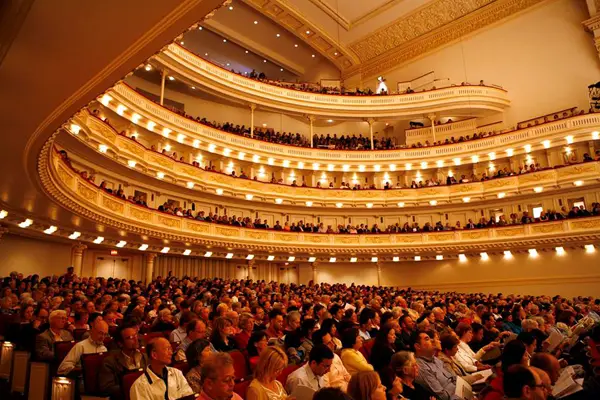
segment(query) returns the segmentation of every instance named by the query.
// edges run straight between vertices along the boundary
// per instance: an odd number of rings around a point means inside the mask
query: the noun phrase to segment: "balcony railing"
[[[480,163],[488,160],[488,153],[495,152],[497,158],[506,157],[504,150],[512,149],[514,155],[525,154],[524,145],[531,145],[530,151],[544,149],[543,141],[550,140],[550,145],[567,144],[564,139],[568,135],[573,136],[573,142],[590,140],[592,131],[600,129],[600,114],[585,114],[529,128],[521,129],[484,138],[459,143],[421,148],[375,151],[359,151],[329,150],[280,145],[233,134],[209,127],[171,111],[148,99],[125,84],[119,84],[106,93],[112,98],[104,104],[117,113],[121,104],[127,110],[119,112],[123,117],[133,121],[133,115],[138,114],[137,124],[147,129],[149,121],[156,125],[151,130],[161,133],[164,128],[169,129],[174,137],[181,133],[186,137],[181,143],[215,153],[219,153],[228,148],[234,156],[238,152],[243,152],[249,157],[256,155],[265,160],[272,159],[270,165],[283,166],[285,161],[292,163],[304,162],[319,163],[323,166],[330,164],[338,171],[345,165],[355,166],[350,171],[357,171],[356,164],[362,164],[371,167],[380,163],[385,171],[388,165],[394,164],[396,170],[403,170],[405,163],[428,162],[430,166],[443,159],[446,165],[451,165],[453,158],[463,158],[465,163],[470,163],[471,156],[478,155]]]
[[[525,244],[530,246],[538,241],[546,244],[563,242],[565,237],[593,239],[600,237],[600,217],[595,217],[486,229],[443,232],[357,235],[298,233],[242,228],[199,221],[167,214],[133,204],[102,191],[66,166],[55,151],[49,151],[49,159],[41,158],[42,182],[47,192],[62,205],[91,219],[137,233],[165,239],[204,245],[283,251],[336,252],[340,253],[380,251],[404,252],[428,248],[476,249],[517,246]]]
[[[73,120],[83,129],[76,136],[97,152],[100,144],[107,145],[106,150],[117,156],[111,158],[127,166],[130,161],[135,161],[135,170],[142,171],[152,177],[156,177],[159,172],[163,173],[165,178],[183,187],[187,186],[188,182],[193,182],[194,186],[215,193],[218,189],[225,196],[241,197],[251,193],[256,201],[274,201],[280,199],[288,204],[309,201],[315,206],[335,207],[339,202],[346,206],[365,206],[396,205],[402,202],[404,206],[425,205],[435,202],[439,205],[450,203],[462,203],[466,197],[471,201],[495,198],[500,193],[509,196],[515,194],[534,193],[534,189],[550,190],[577,185],[598,183],[600,175],[600,162],[590,162],[543,170],[537,172],[494,179],[486,181],[457,184],[448,186],[436,186],[413,189],[408,188],[384,190],[352,190],[300,187],[244,179],[213,171],[207,171],[149,149],[130,138],[119,134],[110,126],[98,118],[84,112]]]
[[[415,93],[377,96],[357,96],[324,94],[301,91],[277,86],[245,77],[231,72],[207,61],[176,44],[171,44],[154,58],[157,62],[170,71],[184,77],[195,84],[200,84],[229,96],[278,109],[315,115],[358,117],[384,117],[413,116],[431,112],[469,110],[483,110],[499,112],[509,106],[510,102],[506,91],[495,87],[483,86],[458,86]]]

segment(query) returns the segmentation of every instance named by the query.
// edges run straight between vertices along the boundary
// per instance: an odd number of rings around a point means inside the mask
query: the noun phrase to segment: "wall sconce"
[[[52,381],[52,393],[51,400],[74,400],[74,395],[75,389],[73,380],[65,377],[55,377]]]

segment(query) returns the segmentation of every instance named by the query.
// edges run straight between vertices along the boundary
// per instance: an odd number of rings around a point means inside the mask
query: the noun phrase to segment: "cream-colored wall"
[[[71,265],[71,246],[67,244],[40,240],[9,234],[5,234],[0,240],[0,276],[7,276],[12,271],[22,272],[25,276],[37,274],[41,277],[52,275],[60,275],[66,272],[67,267]]]
[[[487,83],[500,85],[507,90],[512,103],[505,115],[506,126],[511,126],[522,120],[575,106],[585,110],[589,108],[587,86],[598,81],[600,74],[600,64],[591,34],[585,32],[581,22],[589,18],[585,0],[554,0],[547,1],[536,7],[507,21],[480,31],[474,35],[437,51],[398,69],[383,74],[394,88],[397,82],[409,80],[427,71],[435,71],[436,78],[447,78],[458,83],[465,81],[476,84],[482,79]],[[365,85],[374,87],[376,76],[363,81]]]
[[[456,259],[439,261],[410,261],[382,263],[381,284],[387,286],[446,291],[529,294],[537,295],[600,296],[600,251],[590,254],[579,248],[575,249],[566,247],[567,255],[559,256],[552,250],[545,252],[540,251],[538,258],[532,258],[526,253],[515,254],[512,260],[504,260],[501,248],[498,254],[493,254],[489,249],[490,260],[482,261],[478,254],[468,254],[467,262],[460,262]],[[317,282],[334,282],[377,285],[377,268],[375,263],[338,263],[318,262]],[[300,283],[306,284],[312,277],[312,267],[308,264],[302,264],[300,271]]]

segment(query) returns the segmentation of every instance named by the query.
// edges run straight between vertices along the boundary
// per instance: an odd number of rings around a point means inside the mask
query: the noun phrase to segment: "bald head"
[[[532,357],[530,361],[530,365],[546,372],[550,379],[552,385],[554,385],[558,379],[560,374],[560,363],[556,357],[548,353],[535,353]]]
[[[108,334],[108,324],[103,319],[97,318],[92,325],[92,328],[90,332],[90,336],[93,341],[97,343],[103,343],[104,339]]]

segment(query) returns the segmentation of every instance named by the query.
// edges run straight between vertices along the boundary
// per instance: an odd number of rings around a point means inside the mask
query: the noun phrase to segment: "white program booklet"
[[[472,375],[480,374],[484,377],[472,383],[472,386],[485,383],[488,378],[493,374],[493,370],[491,369],[486,369],[488,370],[484,370],[473,373]]]
[[[315,390],[307,386],[299,385],[290,393],[290,397],[295,397],[296,400],[312,400],[313,397],[316,392],[315,391]]]
[[[455,394],[462,399],[467,400],[472,400],[474,397],[472,390],[471,385],[464,380],[463,378],[459,377],[457,377]]]

